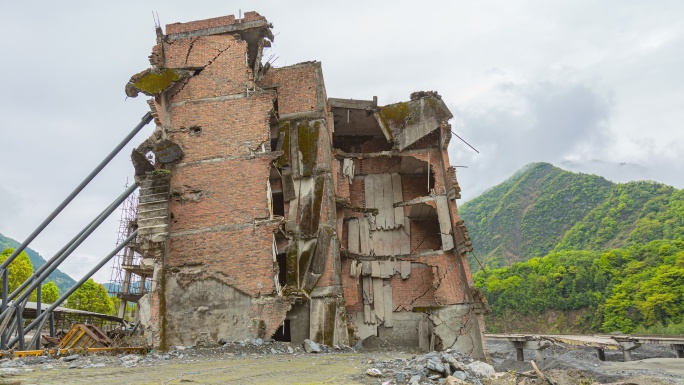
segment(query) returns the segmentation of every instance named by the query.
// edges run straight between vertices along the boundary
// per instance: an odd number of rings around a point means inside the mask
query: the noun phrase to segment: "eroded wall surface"
[[[247,12],[241,20],[231,16],[169,25],[157,31],[157,42],[149,58],[152,67],[133,76],[126,86],[127,96],[148,95],[157,130],[131,154],[140,186],[138,251],[155,262],[152,290],[140,301],[142,321],[150,343],[161,348],[176,345],[208,345],[247,338],[272,337],[299,343],[307,337],[328,345],[349,343],[375,334],[402,344],[430,349],[452,347],[483,358],[481,329],[484,306],[473,286],[465,254],[471,249],[467,232],[458,217],[455,201],[460,191],[446,151],[451,135],[448,120],[453,116],[436,92],[413,93],[409,101],[382,107],[373,101],[327,98],[320,62],[308,62],[274,69],[261,58],[273,39],[269,22],[256,12]]]

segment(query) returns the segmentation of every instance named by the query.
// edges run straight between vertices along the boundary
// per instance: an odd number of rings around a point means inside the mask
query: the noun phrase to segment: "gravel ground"
[[[539,380],[523,373],[532,370],[529,361],[519,362],[515,360],[515,350],[507,342],[490,342],[488,347],[497,376],[483,375],[489,369],[456,352],[436,352],[425,354],[403,348],[398,348],[374,339],[366,341],[365,347],[320,347],[320,353],[308,353],[300,346],[257,339],[213,348],[176,347],[167,352],[152,352],[145,356],[134,355],[102,356],[30,357],[12,360],[6,359],[0,360],[0,384],[165,384],[365,384],[409,384],[448,384],[517,385],[524,380],[527,385],[543,383]],[[607,362],[599,361],[593,348],[551,347],[546,352],[546,359],[538,366],[558,385],[586,385],[626,381],[640,385],[675,384],[684,385],[684,360],[673,358],[675,353],[666,346],[643,346],[633,352],[634,361],[623,364],[621,352],[606,352]],[[525,351],[526,359],[534,358],[534,351]]]

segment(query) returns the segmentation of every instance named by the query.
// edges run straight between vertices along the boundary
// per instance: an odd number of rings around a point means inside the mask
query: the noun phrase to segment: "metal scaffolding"
[[[150,289],[152,274],[152,266],[145,264],[141,255],[136,251],[137,244],[132,242],[120,251],[114,259],[112,264],[109,288],[109,293],[117,296],[120,300],[118,317],[127,318],[126,310],[129,303],[134,305],[133,314],[128,315],[133,322],[138,321],[138,311],[137,302]],[[122,204],[119,225],[117,245],[124,241],[129,235],[137,229],[138,203],[139,192],[135,192]]]

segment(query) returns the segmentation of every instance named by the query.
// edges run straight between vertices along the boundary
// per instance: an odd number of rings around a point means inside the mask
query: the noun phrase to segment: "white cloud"
[[[680,21],[684,3],[677,1],[644,2],[640,1],[450,1],[423,3],[413,1],[341,2],[205,1],[198,5],[176,0],[139,1],[34,3],[14,2],[4,5],[0,18],[0,34],[5,35],[0,71],[4,74],[0,95],[3,154],[0,170],[0,231],[22,240],[120,140],[148,109],[142,98],[125,100],[123,86],[131,75],[149,66],[147,56],[154,41],[152,10],[158,13],[163,24],[258,10],[275,25],[276,41],[270,53],[277,56],[276,66],[314,60],[322,60],[328,96],[367,99],[377,94],[381,105],[405,99],[415,90],[438,90],[455,114],[454,129],[482,153],[478,155],[454,138],[450,150],[453,164],[468,166],[457,170],[465,199],[505,179],[529,161],[548,161],[586,172],[596,170],[613,179],[655,179],[683,188],[684,80],[684,26]],[[126,148],[69,209],[32,246],[47,258],[117,195],[132,172]],[[63,269],[76,277],[112,249],[118,228],[114,214]],[[108,280],[110,269],[104,269],[95,279]],[[149,134],[149,129],[132,141],[138,143]]]

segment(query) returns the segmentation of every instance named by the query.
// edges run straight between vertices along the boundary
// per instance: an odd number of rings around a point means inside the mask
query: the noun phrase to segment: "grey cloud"
[[[527,163],[545,161],[557,164],[576,151],[594,148],[597,143],[607,144],[610,140],[607,123],[611,112],[611,101],[606,92],[601,92],[586,84],[578,82],[566,83],[543,81],[534,83],[501,83],[479,99],[499,100],[494,103],[488,102],[484,109],[480,103],[467,104],[455,110],[459,118],[454,128],[467,140],[477,148],[481,149],[481,154],[477,154],[456,143],[452,144],[452,159],[459,164],[467,165],[468,169],[462,170],[460,179],[466,200],[480,193],[486,188],[501,181]]]

